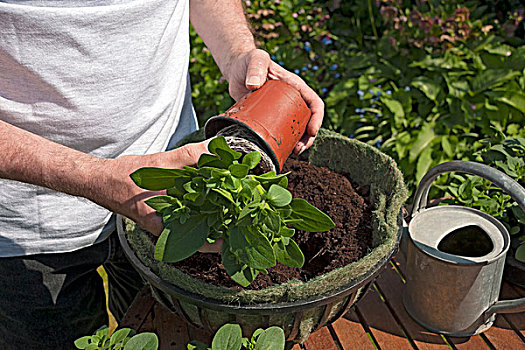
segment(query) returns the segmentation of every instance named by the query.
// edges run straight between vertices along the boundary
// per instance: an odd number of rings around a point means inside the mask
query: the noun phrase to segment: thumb
[[[247,89],[251,90],[255,90],[261,87],[266,81],[268,73],[269,66],[271,61],[270,57],[268,53],[262,50],[257,49],[250,52],[250,53],[247,57],[248,61],[246,78],[245,85]]]

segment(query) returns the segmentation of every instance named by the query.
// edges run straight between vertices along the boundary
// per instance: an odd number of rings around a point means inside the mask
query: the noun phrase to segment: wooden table
[[[355,349],[359,350],[374,349],[470,349],[477,350],[486,349],[525,350],[525,313],[498,315],[494,326],[482,334],[466,338],[449,337],[427,331],[410,318],[402,303],[402,293],[404,281],[404,257],[399,253],[382,272],[362,299],[346,314],[342,318],[312,334],[304,344],[294,346],[293,350],[344,350]],[[132,328],[141,331],[154,331],[159,337],[161,350],[185,350],[188,342],[192,339],[199,340],[211,345],[211,335],[199,329],[190,326],[159,304],[152,297],[147,287],[136,298],[119,326]],[[502,298],[513,298],[525,295],[525,290],[504,282],[502,293]]]

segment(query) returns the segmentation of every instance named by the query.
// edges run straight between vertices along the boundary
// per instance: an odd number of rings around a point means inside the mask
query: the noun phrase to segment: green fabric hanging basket
[[[303,342],[313,331],[339,318],[352,306],[389,260],[397,248],[401,235],[402,218],[399,210],[408,196],[401,173],[392,159],[371,146],[330,131],[321,129],[313,146],[301,156],[317,166],[324,166],[334,171],[347,174],[360,185],[368,185],[370,189],[370,200],[372,205],[373,249],[362,259],[306,282],[296,280],[260,290],[234,290],[213,285],[196,279],[165,263],[154,259],[154,245],[147,234],[129,219],[118,217],[117,224],[119,238],[130,261],[150,285],[154,296],[167,307],[193,325],[214,332],[227,322],[238,322],[246,334],[250,334],[256,329],[276,325],[284,329],[289,344]],[[204,133],[202,129],[193,133],[181,141],[180,145],[204,140]]]

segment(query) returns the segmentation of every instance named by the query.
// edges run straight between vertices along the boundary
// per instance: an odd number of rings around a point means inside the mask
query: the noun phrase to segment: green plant
[[[116,331],[109,337],[109,329],[106,325],[99,329],[91,336],[84,336],[76,340],[74,344],[77,349],[92,350],[158,350],[158,338],[156,334],[147,332],[138,334],[133,330],[129,328],[123,328]]]
[[[447,204],[457,204],[478,209],[500,220],[506,227],[512,236],[519,240],[522,244],[515,250],[515,258],[525,263],[525,214],[518,204],[499,188],[488,181],[476,176],[468,175],[464,176],[453,174],[450,184],[438,186],[449,198],[442,203]],[[484,163],[507,174],[520,184],[525,187],[525,138],[509,137],[499,142],[490,140],[481,141],[486,146],[474,155]]]
[[[222,261],[227,273],[240,285],[247,286],[255,279],[259,272],[265,273],[267,268],[275,266],[278,261],[290,267],[303,267],[305,257],[292,237],[296,230],[322,232],[333,228],[334,224],[328,216],[302,199],[292,198],[292,194],[286,189],[288,182],[286,174],[277,175],[274,171],[259,175],[254,175],[249,172],[260,162],[261,156],[257,151],[244,155],[231,149],[222,135],[210,141],[208,148],[211,153],[201,155],[196,168],[168,169],[150,167],[142,168],[130,175],[139,187],[150,190],[167,190],[167,195],[157,196],[146,200],[147,204],[156,210],[163,219],[164,229],[156,243],[155,252],[155,259],[171,262],[177,262],[194,254],[207,240],[211,242],[223,237]]]
[[[257,329],[253,334],[250,339],[243,337],[241,327],[237,324],[224,324],[216,333],[213,338],[211,348],[207,345],[198,341],[193,341],[188,344],[187,349],[190,350],[238,350],[242,349],[253,350],[284,350],[285,344],[285,338],[284,331],[279,327],[270,327],[264,330],[262,329]]]

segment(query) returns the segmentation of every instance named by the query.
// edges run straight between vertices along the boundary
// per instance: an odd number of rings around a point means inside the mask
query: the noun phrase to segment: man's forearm
[[[58,144],[4,122],[0,121],[0,161],[0,178],[5,178],[47,187],[61,192],[84,197],[90,192],[89,184],[93,181],[92,176],[96,169],[101,167],[103,160]]]
[[[228,79],[229,69],[232,60],[238,55],[252,50],[256,48],[253,36],[250,29],[250,26],[245,17],[243,8],[240,0],[190,0],[190,19],[193,26],[212,54],[223,75]]]

